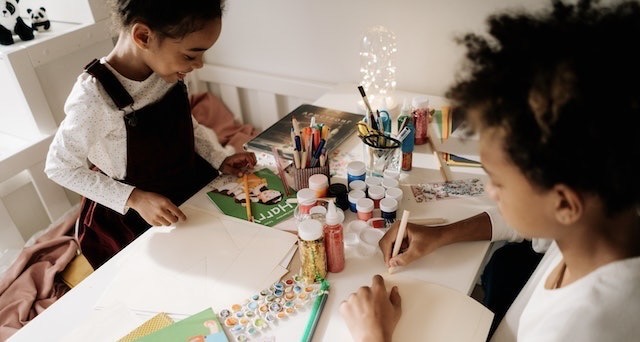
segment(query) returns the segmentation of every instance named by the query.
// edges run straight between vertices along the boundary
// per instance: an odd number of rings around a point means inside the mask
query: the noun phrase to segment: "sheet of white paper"
[[[97,307],[107,307],[119,302],[136,311],[165,312],[172,314],[192,314],[209,305],[215,309],[227,307],[242,300],[278,280],[287,271],[279,264],[289,254],[297,239],[294,234],[262,226],[219,214],[207,212],[184,205],[183,210],[189,219],[173,229],[158,229],[135,241],[137,245],[134,253],[123,262],[120,271],[98,303]]]
[[[402,299],[402,316],[395,330],[393,338],[394,341],[452,341],[485,342],[494,315],[491,311],[470,297],[446,287],[429,283],[414,281],[399,275],[384,275],[385,281],[388,291],[392,286],[397,285]]]
[[[69,342],[102,341],[115,341],[121,338],[146,321],[149,318],[136,315],[130,310],[123,305],[119,304],[104,310],[97,310],[80,322],[77,322],[77,327],[61,340]]]

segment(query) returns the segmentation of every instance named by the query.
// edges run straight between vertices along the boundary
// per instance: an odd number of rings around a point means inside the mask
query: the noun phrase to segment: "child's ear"
[[[135,23],[131,29],[131,35],[135,44],[139,47],[146,50],[149,46],[151,40],[152,32],[150,28],[146,25],[142,23]]]
[[[582,197],[573,189],[563,184],[554,186],[554,191],[556,196],[555,215],[557,221],[564,225],[569,225],[574,223],[584,214],[584,203]]]

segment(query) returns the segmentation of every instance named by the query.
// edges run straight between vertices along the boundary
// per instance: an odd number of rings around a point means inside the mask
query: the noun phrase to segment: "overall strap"
[[[96,78],[101,84],[119,109],[123,109],[132,105],[134,101],[130,94],[126,90],[111,71],[97,59],[95,59],[85,67],[85,71]]]

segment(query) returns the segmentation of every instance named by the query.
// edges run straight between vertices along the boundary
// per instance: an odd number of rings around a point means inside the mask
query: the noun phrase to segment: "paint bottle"
[[[347,184],[351,185],[351,182],[357,180],[364,181],[366,177],[366,164],[361,161],[352,161],[347,164]]]
[[[348,209],[349,207],[347,188],[344,184],[340,183],[334,183],[329,186],[328,192],[328,196],[335,198],[335,203],[337,207],[344,211]]]
[[[362,198],[357,201],[356,205],[357,213],[357,217],[358,219],[363,221],[367,221],[373,217],[374,203],[370,198]]]
[[[315,174],[310,176],[308,182],[308,187],[315,192],[316,198],[326,197],[327,195],[329,185],[329,181],[327,176],[323,174]]]
[[[429,102],[428,97],[424,96],[417,96],[412,99],[412,111],[411,111],[415,133],[414,139],[415,145],[420,145],[424,144],[428,142],[428,126],[430,121],[430,117]]]
[[[406,125],[410,131],[406,138],[403,140],[401,148],[402,152],[401,163],[401,169],[404,171],[410,171],[412,168],[412,156],[414,148],[415,129],[410,119]]]
[[[327,270],[326,265],[326,253],[324,244],[323,229],[322,225],[319,221],[312,219],[305,219],[298,225],[298,241],[300,254],[301,264],[300,274],[307,283],[312,283],[325,278]]]
[[[357,212],[357,206],[356,208],[357,202],[358,200],[366,197],[365,191],[357,189],[354,189],[349,192],[348,197],[350,210],[355,213]]]
[[[317,197],[315,191],[308,188],[303,188],[298,191],[296,195],[298,204],[298,210],[300,214],[309,214],[309,210],[316,205],[317,201]]]
[[[373,185],[368,188],[368,196],[372,201],[373,199],[374,209],[378,209],[379,208],[380,200],[384,198],[385,194],[385,188],[380,185]]]
[[[336,273],[342,271],[345,265],[343,228],[342,223],[344,219],[344,215],[339,215],[336,206],[331,200],[328,204],[327,213],[325,217],[325,224],[323,228],[324,234],[324,240],[327,262],[327,268],[328,272]]]
[[[388,227],[395,222],[396,218],[397,208],[398,210],[398,203],[395,199],[391,198],[385,198],[380,201],[380,205],[381,217],[384,219],[386,227]]]
[[[349,183],[349,190],[361,190],[364,192],[366,192],[367,188],[367,183],[366,185],[365,181],[359,180],[355,180]]]

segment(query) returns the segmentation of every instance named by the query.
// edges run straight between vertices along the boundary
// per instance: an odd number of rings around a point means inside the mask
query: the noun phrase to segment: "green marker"
[[[329,282],[324,278],[321,283],[320,294],[316,298],[314,302],[310,317],[305,328],[304,334],[300,341],[306,342],[310,342],[319,321],[321,314],[326,302],[328,296],[329,290]]]

